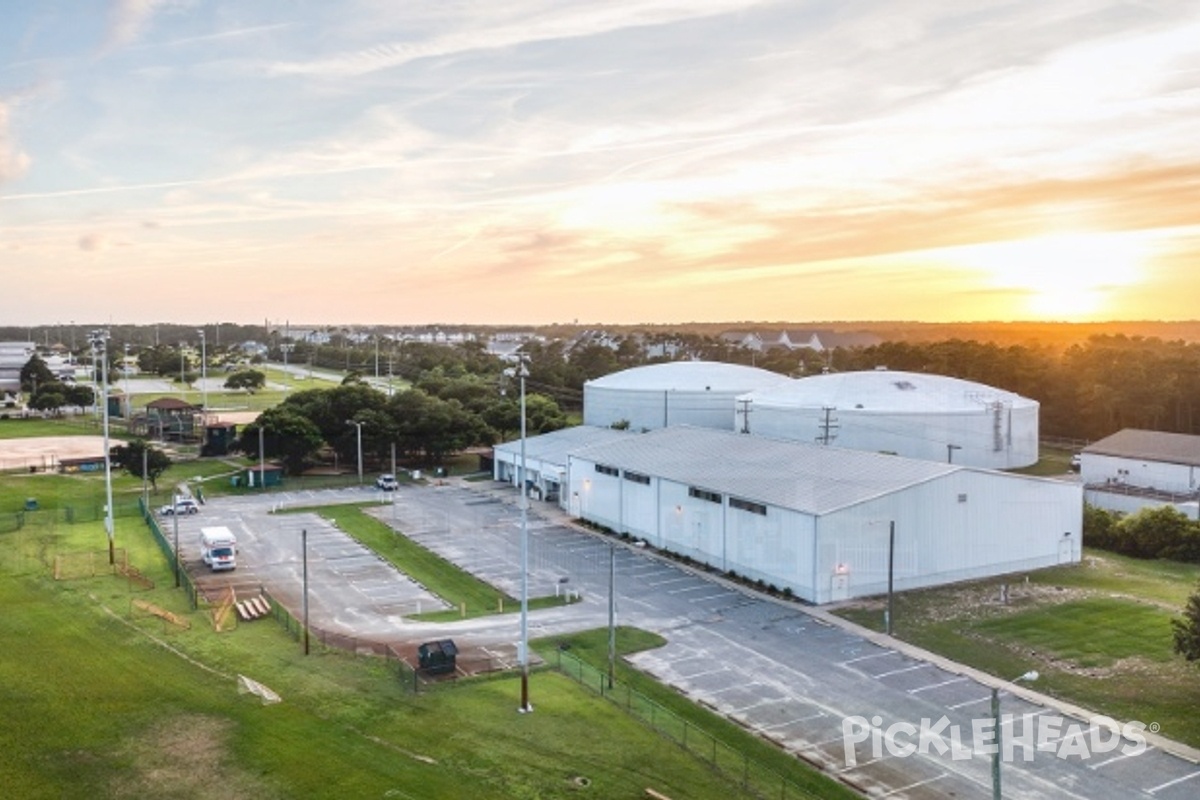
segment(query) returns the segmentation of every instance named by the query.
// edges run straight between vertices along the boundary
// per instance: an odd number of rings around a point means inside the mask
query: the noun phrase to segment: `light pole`
[[[521,611],[519,657],[521,671],[521,698],[520,713],[531,713],[533,709],[529,702],[528,613],[528,507],[526,445],[526,406],[525,379],[528,373],[526,366],[526,358],[523,354],[519,356],[517,372],[520,383],[520,472],[519,479],[520,501]]]
[[[999,694],[999,687],[993,686],[991,692],[991,707],[994,725],[996,750],[993,754],[992,763],[993,800],[1002,800],[1001,783],[1002,735]],[[1029,671],[1013,680],[1012,684],[1020,681],[1031,682],[1036,681],[1040,674],[1036,671]]]
[[[357,467],[358,483],[361,485],[363,481],[363,462],[362,439],[362,427],[366,422],[351,420],[347,420],[346,424],[356,426],[357,452]]]
[[[129,365],[128,361],[129,351],[129,343],[123,344],[123,351],[124,355],[122,363],[122,371],[125,415],[126,419],[129,418],[131,410],[131,401],[129,393],[129,384],[128,380],[129,374]]]
[[[294,350],[294,344],[288,343],[280,344],[280,348],[283,356],[284,371],[285,380],[289,380],[288,365],[288,355],[293,348]],[[284,384],[286,392],[287,389],[287,384]]]
[[[113,496],[111,470],[111,459],[109,437],[109,422],[107,366],[107,350],[108,330],[95,330],[88,336],[94,355],[99,357],[101,367],[102,385],[101,398],[106,499],[105,529],[107,533],[110,565],[115,564],[114,526],[113,513]]]
[[[206,374],[206,344],[205,333],[203,329],[198,329],[199,338],[201,347],[201,376],[202,404],[203,414],[207,415],[207,397]]]
[[[962,449],[961,446],[953,444],[947,444],[947,463],[953,463],[953,451]]]
[[[886,634],[890,637],[893,633],[894,609],[894,561],[895,539],[895,521],[891,520],[889,524],[888,578],[887,616],[886,625]]]

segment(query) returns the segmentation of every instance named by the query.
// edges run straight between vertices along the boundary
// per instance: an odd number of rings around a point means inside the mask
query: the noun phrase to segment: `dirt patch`
[[[0,440],[0,469],[20,469],[28,467],[35,467],[41,471],[55,468],[58,463],[65,459],[98,457],[104,454],[103,437],[96,435],[73,435],[4,439]]]
[[[115,798],[184,797],[206,800],[237,798],[268,798],[278,796],[268,785],[248,772],[232,764],[230,738],[233,723],[229,720],[199,715],[185,715],[160,722],[123,747],[122,755],[130,761],[130,771],[115,783],[110,796]]]
[[[1022,582],[1007,583],[1007,601],[1002,595],[1002,582],[939,587],[930,591],[911,593],[910,598],[918,607],[907,612],[911,614],[915,610],[924,622],[943,622],[955,620],[975,620],[1002,614],[1027,610],[1032,606],[1063,603],[1084,598],[1095,593],[1075,588]],[[857,608],[872,611],[882,611],[886,606],[886,598],[873,598],[869,600],[848,602],[840,608]]]

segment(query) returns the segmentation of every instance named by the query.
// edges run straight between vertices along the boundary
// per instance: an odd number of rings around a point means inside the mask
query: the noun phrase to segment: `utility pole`
[[[181,569],[179,548],[179,510],[175,503],[174,493],[172,495],[172,502],[174,511],[172,514],[174,538],[174,561],[175,587],[179,588],[181,584],[181,580],[180,569]]]
[[[310,651],[309,632],[309,612],[308,589],[307,546],[307,528],[302,529],[302,563],[303,603],[303,623],[304,633],[303,640],[304,654],[308,656]]]
[[[895,539],[895,521],[891,520],[889,526],[888,578],[887,616],[886,625],[886,632],[889,637],[893,634],[894,612],[894,561]]]

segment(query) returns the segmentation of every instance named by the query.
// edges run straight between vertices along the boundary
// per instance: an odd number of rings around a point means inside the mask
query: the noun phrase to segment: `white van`
[[[206,527],[201,529],[199,544],[203,562],[211,567],[212,571],[233,570],[236,566],[236,555],[237,549],[236,536],[226,527]]]

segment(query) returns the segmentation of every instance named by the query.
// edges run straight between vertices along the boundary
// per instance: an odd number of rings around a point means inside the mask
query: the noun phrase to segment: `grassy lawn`
[[[1042,673],[1034,689],[1118,719],[1160,723],[1163,735],[1200,748],[1200,719],[1193,711],[1200,706],[1200,671],[1173,653],[1170,620],[1178,615],[1200,576],[1200,565],[1131,559],[1088,549],[1082,565],[1050,569],[1010,578],[1010,604],[998,603],[999,579],[897,595],[895,634],[902,639],[1006,679],[1033,668]],[[875,599],[846,606],[837,613],[876,630],[882,630],[882,601]]]
[[[1029,467],[1011,470],[1014,473],[1033,476],[1056,477],[1072,471],[1070,467],[1070,459],[1078,450],[1042,446],[1039,451],[1039,461]]]
[[[125,798],[161,796],[203,798],[323,798],[382,797],[567,798],[583,793],[605,798],[643,798],[647,786],[673,798],[721,799],[740,796],[737,787],[717,776],[705,764],[649,730],[614,705],[555,672],[539,671],[533,678],[537,713],[518,715],[519,680],[513,677],[460,682],[447,689],[411,696],[384,661],[319,649],[309,656],[271,620],[244,624],[227,633],[214,633],[202,612],[188,612],[181,592],[173,588],[169,570],[138,520],[118,520],[117,540],[158,587],[135,594],[124,580],[106,576],[57,583],[49,579],[47,563],[54,553],[96,548],[105,538],[100,524],[28,526],[3,537],[0,560],[0,639],[22,645],[2,648],[0,670],[6,713],[0,732],[0,781],[6,796],[26,798]],[[238,673],[261,681],[282,696],[283,702],[268,706],[236,691]],[[191,621],[186,631],[134,610],[133,599],[154,603]]]
[[[462,607],[466,609],[465,617],[470,618],[500,613],[511,613],[519,610],[519,601],[456,566],[430,550],[395,532],[386,524],[364,513],[363,507],[374,507],[374,502],[287,510],[289,512],[314,512],[332,521],[342,530],[442,599],[453,605],[454,609],[415,615],[413,619],[428,621],[448,621],[464,618]],[[567,604],[565,598],[551,597],[530,598],[529,606],[532,610]]]

